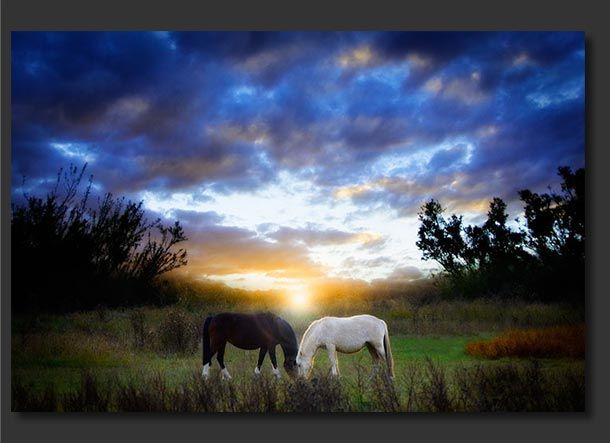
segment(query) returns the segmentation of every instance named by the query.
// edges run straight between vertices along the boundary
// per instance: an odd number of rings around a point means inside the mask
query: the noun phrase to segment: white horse
[[[387,324],[382,320],[371,315],[359,315],[350,317],[325,317],[315,321],[309,326],[302,338],[296,360],[300,376],[308,377],[313,367],[314,358],[318,349],[323,348],[327,350],[331,366],[331,373],[335,376],[339,375],[337,352],[346,353],[356,353],[366,346],[372,357],[376,369],[381,359],[385,359],[390,377],[394,376],[392,355]]]

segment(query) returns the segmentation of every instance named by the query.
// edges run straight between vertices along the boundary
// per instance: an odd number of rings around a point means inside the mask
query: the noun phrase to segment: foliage
[[[583,324],[544,328],[517,330],[510,330],[491,340],[468,343],[466,347],[466,352],[474,356],[494,359],[504,357],[569,358],[585,358],[585,328]]]
[[[473,297],[487,295],[533,297],[541,299],[561,299],[581,303],[584,295],[584,246],[585,242],[584,203],[585,169],[580,169],[573,173],[569,167],[560,167],[558,171],[563,181],[561,185],[562,193],[537,194],[527,190],[520,191],[519,196],[524,203],[525,229],[513,230],[508,224],[507,206],[503,200],[496,197],[491,200],[486,222],[479,226],[463,226],[463,217],[453,214],[447,220],[443,215],[444,209],[439,202],[433,199],[425,203],[418,214],[420,225],[416,244],[421,251],[424,260],[433,260],[439,263],[449,278],[445,293]]]
[[[171,309],[166,316],[162,320],[159,326],[158,336],[159,344],[162,352],[169,354],[179,353],[184,354],[192,353],[197,349],[199,338],[199,330],[198,325],[189,318],[180,309]]]
[[[276,380],[265,374],[226,381],[221,379],[218,372],[214,372],[208,380],[202,380],[199,372],[189,372],[180,383],[170,383],[167,376],[156,370],[133,375],[124,381],[95,375],[90,370],[83,370],[80,383],[66,394],[59,393],[56,386],[49,384],[41,390],[14,381],[12,385],[12,411],[183,412],[247,412],[251,413],[272,412],[316,413],[325,412],[509,412],[532,411],[586,411],[584,372],[563,369],[547,372],[536,361],[523,364],[505,363],[494,365],[481,364],[449,368],[428,359],[424,365],[406,367],[403,374],[406,385],[400,380],[382,382],[376,377],[352,387],[347,379],[323,376],[310,380]]]
[[[159,219],[152,221],[147,220],[142,204],[115,197],[109,192],[94,205],[90,204],[92,179],[79,198],[79,191],[86,167],[86,163],[80,170],[73,165],[66,171],[59,171],[54,189],[45,197],[25,195],[25,203],[12,205],[11,223],[13,308],[18,311],[26,310],[65,310],[88,309],[101,305],[155,303],[157,292],[151,289],[157,276],[186,264],[186,251],[174,247],[187,239],[178,221],[171,227],[164,226]]]
[[[261,376],[252,374],[259,353],[228,346],[225,361],[233,377],[231,381],[221,380],[219,365],[214,360],[209,380],[201,380],[201,351],[171,352],[161,343],[161,336],[167,333],[169,344],[189,342],[180,338],[190,325],[199,326],[206,315],[223,310],[252,310],[253,298],[229,307],[222,296],[213,305],[213,293],[202,304],[108,309],[103,319],[96,311],[42,314],[33,319],[16,315],[12,324],[12,372],[13,410],[78,410],[200,412],[360,411],[365,412],[516,410],[584,410],[584,363],[582,359],[541,360],[537,369],[524,359],[480,359],[464,353],[467,342],[484,339],[508,329],[535,328],[581,322],[583,317],[565,304],[545,304],[520,301],[461,300],[411,305],[408,293],[402,301],[389,293],[390,300],[376,300],[354,306],[347,314],[373,311],[387,321],[391,335],[396,374],[393,380],[387,378],[383,370],[372,374],[371,358],[367,352],[339,355],[341,376],[338,380],[328,377],[329,363],[323,350],[319,353],[312,379],[298,384],[283,372],[280,381],[272,377],[268,357],[264,362]],[[298,338],[319,314],[287,312],[281,314],[293,326]],[[143,347],[136,345],[137,334],[142,334]],[[199,336],[192,346],[198,348]]]

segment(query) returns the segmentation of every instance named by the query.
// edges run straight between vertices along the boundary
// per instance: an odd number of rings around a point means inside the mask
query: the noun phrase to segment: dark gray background
[[[599,441],[608,427],[608,350],[603,343],[610,324],[605,318],[609,313],[604,272],[607,268],[603,254],[608,245],[608,232],[603,230],[606,210],[603,190],[608,187],[608,175],[604,170],[608,162],[608,105],[609,54],[607,14],[599,1],[467,0],[429,0],[393,3],[384,0],[362,1],[241,1],[225,0],[209,3],[200,0],[146,1],[108,0],[94,2],[81,0],[4,0],[1,5],[2,89],[2,176],[2,236],[0,245],[2,256],[1,377],[2,441],[117,442],[121,441],[174,442],[183,441],[212,442],[256,441],[275,442],[312,441],[333,439],[341,443],[354,441],[383,442],[476,441]],[[384,30],[579,30],[586,33],[587,81],[587,210],[588,248],[587,253],[588,291],[587,414],[419,415],[361,415],[303,416],[109,414],[105,415],[68,414],[22,414],[10,412],[10,85],[10,31],[35,29],[46,30],[82,29],[229,30],[375,29]]]

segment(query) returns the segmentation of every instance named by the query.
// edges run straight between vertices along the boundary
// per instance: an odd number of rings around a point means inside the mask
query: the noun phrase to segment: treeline
[[[91,204],[91,180],[79,196],[82,180],[87,164],[80,169],[74,166],[65,171],[59,171],[54,189],[43,198],[24,194],[24,203],[12,205],[11,221],[12,289],[12,306],[14,311],[66,311],[92,308],[98,306],[112,306],[148,304],[160,304],[173,301],[164,299],[165,293],[157,288],[156,279],[159,275],[186,264],[186,250],[175,246],[187,239],[178,221],[167,227],[158,219],[150,221],[146,218],[142,204],[115,197],[109,192]]]
[[[481,226],[464,226],[463,217],[454,214],[447,218],[443,217],[444,209],[439,202],[433,199],[423,205],[418,215],[420,222],[417,245],[422,252],[424,260],[433,260],[439,263],[443,271],[440,281],[444,283],[444,290],[447,295],[467,298],[484,296],[506,298],[517,297],[545,301],[557,300],[574,302],[580,304],[584,302],[585,280],[585,170],[581,168],[574,172],[568,167],[559,167],[558,173],[562,180],[561,192],[535,193],[529,190],[520,191],[519,196],[524,205],[524,219],[518,229],[509,227],[505,201],[499,198],[492,198],[486,220]]]

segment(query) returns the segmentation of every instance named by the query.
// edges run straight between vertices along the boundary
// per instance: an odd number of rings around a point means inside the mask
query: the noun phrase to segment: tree
[[[553,255],[566,255],[584,260],[585,226],[585,172],[582,168],[573,173],[569,167],[559,167],[558,174],[563,180],[561,186],[562,194],[551,193],[539,194],[526,190],[519,191],[519,196],[525,204],[525,217],[528,229],[528,244],[535,252],[539,258],[543,260]]]
[[[502,199],[494,198],[491,202],[486,222],[481,226],[463,226],[463,217],[452,215],[447,222],[441,214],[445,211],[437,200],[431,200],[425,204],[419,214],[421,224],[418,234],[419,240],[416,244],[423,253],[423,260],[436,260],[448,274],[452,282],[453,290],[462,293],[477,291],[488,292],[497,292],[503,289],[507,281],[515,282],[524,257],[523,244],[524,234],[520,232],[513,232],[507,225],[508,216],[506,212],[506,205]]]
[[[444,210],[438,201],[432,199],[423,205],[418,215],[421,225],[418,231],[419,240],[415,243],[423,253],[423,260],[435,260],[448,272],[453,275],[459,274],[464,266],[464,254],[465,244],[461,234],[462,226],[462,218],[454,215],[447,222],[444,218],[442,214]]]
[[[68,310],[90,308],[99,304],[114,305],[154,302],[155,292],[150,289],[159,275],[186,264],[186,250],[174,247],[187,239],[178,221],[173,226],[165,227],[160,220],[148,221],[142,204],[115,197],[109,193],[97,201],[97,205],[89,205],[92,177],[79,200],[78,193],[86,165],[79,170],[73,165],[65,172],[60,170],[55,187],[45,198],[25,195],[25,203],[13,204],[11,220],[12,258],[12,289],[14,305],[17,310],[32,309]]]
[[[520,191],[519,195],[525,204],[526,231],[511,229],[508,225],[507,204],[498,197],[491,199],[486,221],[480,226],[462,226],[462,216],[452,215],[447,222],[442,214],[444,210],[438,201],[433,199],[424,204],[418,214],[421,223],[418,233],[417,247],[422,251],[423,259],[437,261],[450,278],[454,289],[459,287],[484,293],[510,292],[505,288],[512,288],[512,293],[522,292],[542,298],[581,300],[584,290],[585,210],[584,193],[585,174],[582,168],[573,173],[569,167],[560,167],[558,171],[562,181],[562,193],[537,194],[527,190]],[[466,279],[471,279],[465,286]]]
[[[582,301],[584,295],[585,275],[585,170],[581,168],[574,172],[568,167],[560,167],[557,174],[562,178],[561,194],[553,192],[538,194],[525,189],[519,192],[520,198],[525,204],[525,218],[528,231],[526,240],[536,262],[537,277],[532,285],[538,286],[538,291],[548,297],[570,299],[576,301]]]

